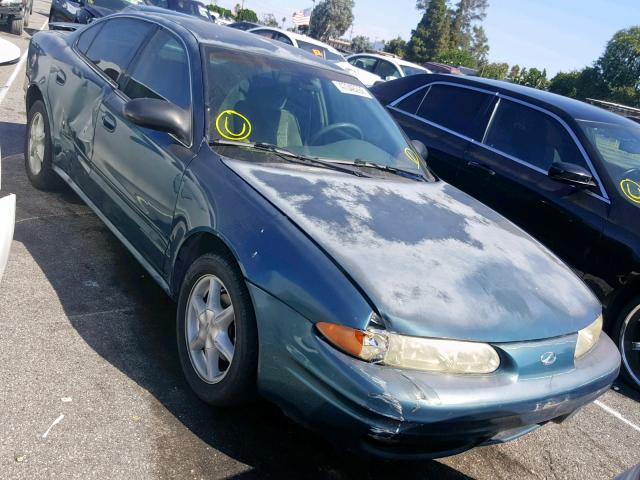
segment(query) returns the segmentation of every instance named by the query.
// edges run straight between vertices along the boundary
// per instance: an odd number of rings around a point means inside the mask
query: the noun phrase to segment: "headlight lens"
[[[321,334],[332,344],[346,353],[369,362],[377,362],[394,367],[444,373],[472,373],[476,374],[493,372],[500,366],[500,359],[494,348],[487,344],[472,342],[405,336],[380,330],[364,331],[330,323],[320,322],[316,325]]]
[[[602,330],[603,322],[603,318],[600,314],[597,319],[591,324],[578,332],[578,336],[575,351],[574,358],[578,359],[588,352],[598,341]]]

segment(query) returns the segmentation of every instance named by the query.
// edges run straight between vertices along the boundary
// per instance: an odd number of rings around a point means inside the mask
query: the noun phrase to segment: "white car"
[[[370,87],[377,83],[382,81],[381,77],[372,73],[354,67],[334,48],[324,43],[312,38],[292,32],[270,27],[258,27],[247,31],[249,32],[299,48],[311,53],[333,63],[357,78],[366,86]]]
[[[12,242],[15,222],[15,216],[16,200],[15,195],[11,194],[3,196],[0,192],[0,281],[1,281],[6,265],[8,259],[10,247]]]
[[[416,64],[401,59],[393,55],[389,55],[366,53],[350,55],[347,59],[349,64],[356,68],[376,75],[386,81],[413,75],[418,74],[433,73],[428,69]]]

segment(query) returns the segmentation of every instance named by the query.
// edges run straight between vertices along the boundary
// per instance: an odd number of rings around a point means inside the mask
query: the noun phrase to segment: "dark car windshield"
[[[271,144],[296,154],[348,162],[363,161],[385,165],[411,172],[423,173],[415,152],[390,116],[362,84],[353,77],[327,69],[292,61],[205,45],[203,57],[206,61],[209,126],[208,133],[210,141],[222,139]]]
[[[116,11],[122,10],[130,6],[135,5],[143,5],[146,3],[142,0],[87,0],[87,5],[94,6],[104,8]]]
[[[630,121],[618,123],[605,123],[579,120],[580,126],[603,159],[603,164],[614,181],[618,183],[625,179],[630,178],[637,182],[640,178],[640,126]]]

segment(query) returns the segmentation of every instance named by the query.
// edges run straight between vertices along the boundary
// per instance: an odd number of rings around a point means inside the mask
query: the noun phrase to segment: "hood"
[[[481,203],[442,181],[427,183],[396,179],[363,178],[337,172],[290,164],[263,165],[224,159],[232,169],[293,221],[326,251],[362,289],[381,314],[388,329],[407,335],[438,337],[490,342],[508,342],[540,339],[570,334],[592,323],[601,312],[597,299],[569,268],[530,236]]]

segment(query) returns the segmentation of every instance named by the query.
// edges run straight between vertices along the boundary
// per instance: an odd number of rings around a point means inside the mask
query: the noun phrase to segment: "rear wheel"
[[[28,113],[27,134],[25,140],[24,156],[27,176],[34,187],[41,190],[54,190],[60,187],[62,182],[52,168],[52,150],[50,132],[47,113],[44,104],[41,99],[34,102]]]
[[[623,366],[622,371],[623,375],[636,389],[640,389],[640,297],[634,297],[620,314],[617,320],[614,338],[616,339],[621,353]]]
[[[219,406],[233,406],[248,402],[254,398],[258,355],[258,343],[254,312],[249,294],[239,269],[227,258],[213,254],[207,254],[198,258],[188,270],[182,283],[177,310],[177,337],[180,360],[187,381],[198,396],[207,403]]]
[[[9,22],[9,30],[11,34],[18,35],[18,36],[22,35],[24,23],[23,18],[17,19],[14,17],[10,17]]]

